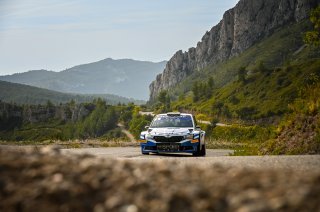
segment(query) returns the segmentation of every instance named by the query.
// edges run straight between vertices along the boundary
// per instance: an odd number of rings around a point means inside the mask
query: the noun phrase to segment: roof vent
[[[166,114],[169,116],[179,116],[182,114],[179,112],[170,112]]]

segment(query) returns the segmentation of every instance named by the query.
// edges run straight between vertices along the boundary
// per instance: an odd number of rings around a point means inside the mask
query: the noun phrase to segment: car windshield
[[[190,115],[169,116],[165,115],[160,115],[156,117],[155,117],[151,124],[150,128],[156,128],[175,127],[179,127],[177,128],[184,127],[193,127],[193,124],[192,119]]]

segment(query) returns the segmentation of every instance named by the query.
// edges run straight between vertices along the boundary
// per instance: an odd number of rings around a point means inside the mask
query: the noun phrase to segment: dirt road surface
[[[0,147],[0,211],[93,211],[97,212],[108,211],[141,212],[148,211],[172,212],[209,211],[237,211],[241,212],[276,211],[320,211],[320,160],[319,156],[285,156],[241,157],[227,156],[230,151],[226,150],[208,150],[207,157],[193,157],[186,155],[152,155],[146,156],[140,155],[140,148],[113,148],[69,149],[61,150],[55,147],[32,148]]]
[[[185,165],[192,164],[206,168],[215,165],[219,165],[229,167],[256,169],[282,169],[300,171],[304,172],[305,171],[320,171],[320,155],[310,155],[288,156],[228,156],[234,151],[229,150],[208,149],[206,157],[194,157],[190,154],[165,154],[157,155],[159,154],[142,155],[140,149],[135,147],[111,147],[109,148],[96,148],[74,149],[65,149],[61,151],[66,154],[85,154],[83,153],[94,155],[103,158],[109,158],[133,161],[136,162],[157,162],[161,161],[175,163],[182,166]]]

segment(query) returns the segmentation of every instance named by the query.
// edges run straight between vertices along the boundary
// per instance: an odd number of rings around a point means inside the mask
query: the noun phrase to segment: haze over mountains
[[[154,79],[157,74],[161,73],[165,67],[166,61],[157,63],[142,61],[138,61],[130,59],[124,59],[116,60],[109,58],[100,61],[76,66],[60,72],[56,72],[44,70],[34,70],[22,73],[13,74],[13,75],[0,76],[0,80],[34,86],[47,89],[61,92],[83,94],[112,94],[130,98],[145,100],[148,98],[149,93],[148,88],[148,84]]]

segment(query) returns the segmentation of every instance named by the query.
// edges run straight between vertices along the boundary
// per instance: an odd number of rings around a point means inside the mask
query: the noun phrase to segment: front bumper
[[[196,153],[199,146],[199,142],[194,143],[188,140],[186,141],[179,142],[175,143],[161,142],[152,141],[148,141],[144,143],[141,143],[141,149],[142,153]]]

